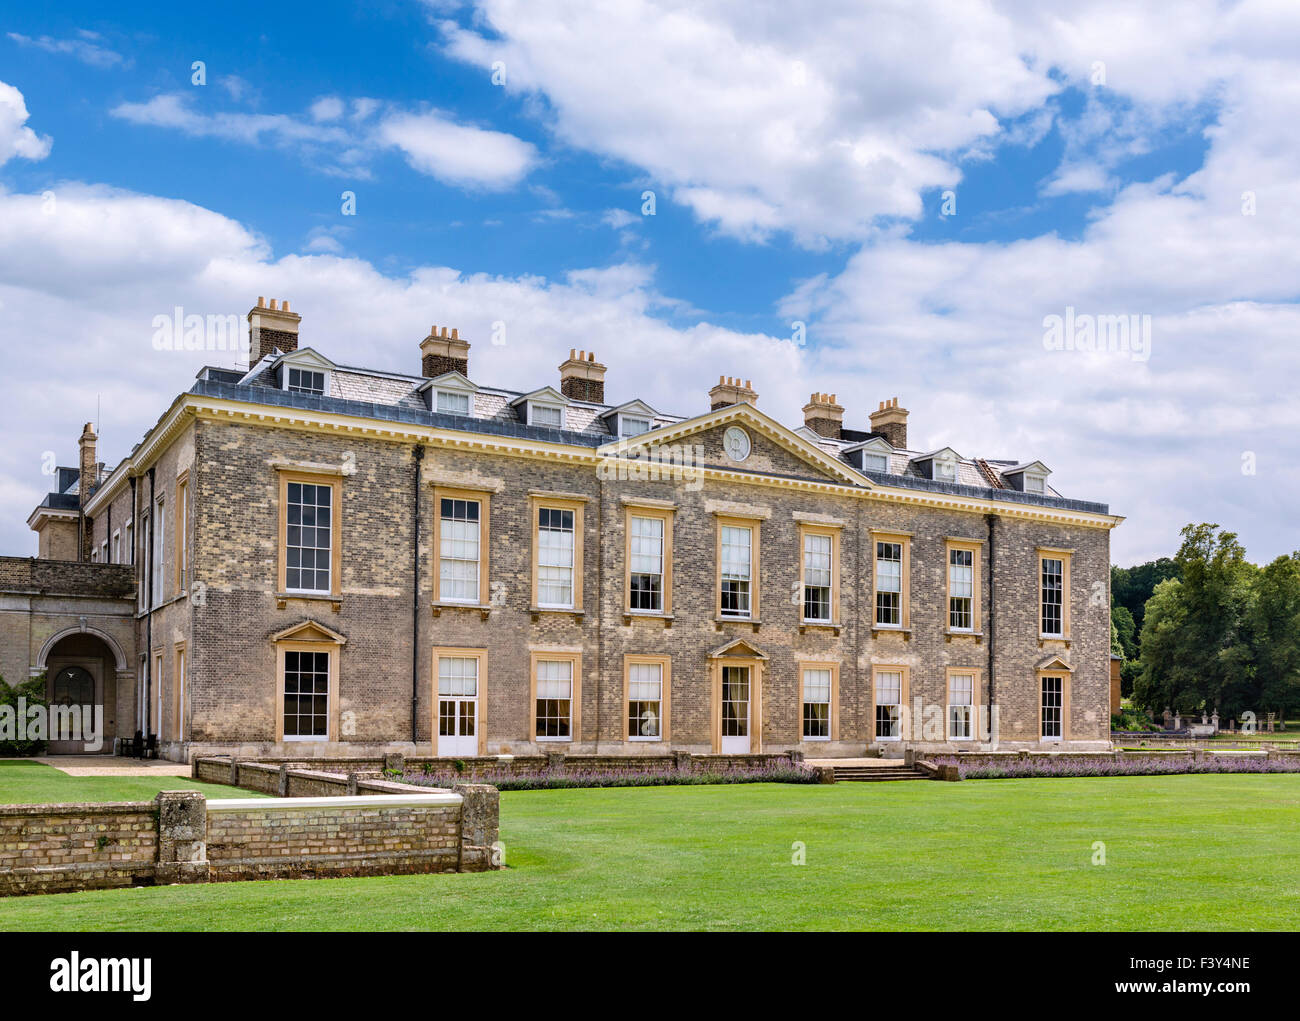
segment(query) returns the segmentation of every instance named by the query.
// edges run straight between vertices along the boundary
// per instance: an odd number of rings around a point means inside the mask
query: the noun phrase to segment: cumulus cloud
[[[0,81],[0,166],[16,156],[31,160],[42,160],[49,152],[53,141],[47,136],[39,136],[26,125],[29,116],[23,96],[19,89]]]
[[[376,135],[382,142],[400,149],[411,166],[418,171],[451,185],[501,189],[511,186],[523,178],[536,161],[536,150],[534,146],[509,134],[458,124],[438,112],[395,114],[383,120]]]

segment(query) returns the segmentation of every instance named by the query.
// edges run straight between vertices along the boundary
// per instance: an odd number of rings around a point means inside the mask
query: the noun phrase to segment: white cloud
[[[53,141],[47,136],[39,136],[26,125],[29,116],[22,93],[11,85],[0,81],[0,166],[16,156],[31,160],[42,160],[49,152]]]
[[[34,38],[10,31],[7,37],[21,45],[40,49],[50,53],[62,55],[69,55],[86,64],[101,69],[106,69],[127,63],[122,55],[106,47],[99,44],[100,34],[89,31],[81,30],[76,39],[57,39],[47,36]]]
[[[378,137],[383,141],[402,150],[409,164],[418,171],[452,185],[502,189],[517,183],[536,162],[537,154],[534,146],[509,134],[457,124],[439,113],[428,112],[417,114],[396,114],[383,119],[378,129]]]
[[[204,113],[185,93],[160,94],[143,103],[123,102],[109,111],[113,116],[136,124],[177,130],[192,137],[216,138],[248,145],[271,144],[297,152],[316,169],[341,176],[370,177],[369,165],[380,150],[395,148],[401,151],[412,169],[454,186],[495,190],[516,184],[537,163],[536,147],[509,134],[457,123],[440,113],[391,111],[375,124],[370,122],[381,105],[368,98],[354,99],[347,123],[343,123],[344,102],[337,97],[321,97],[309,107],[307,116],[237,112]]]

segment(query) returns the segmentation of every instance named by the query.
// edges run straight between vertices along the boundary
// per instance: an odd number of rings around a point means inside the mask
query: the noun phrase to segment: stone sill
[[[331,604],[332,611],[336,613],[341,612],[342,595],[326,594],[283,592],[276,592],[275,597],[276,609],[285,609],[290,600],[301,601],[326,602]]]
[[[488,620],[492,609],[491,605],[483,604],[460,603],[452,602],[432,602],[431,607],[432,616],[438,618],[444,610],[465,610],[478,612],[483,620]]]
[[[873,639],[880,634],[898,634],[902,635],[904,641],[910,641],[912,634],[912,629],[909,627],[904,628],[887,626],[872,625],[871,630]]]
[[[723,631],[723,624],[730,624],[747,625],[751,627],[753,633],[758,633],[761,625],[761,620],[757,619],[726,617],[719,616],[714,618],[715,631]]]
[[[623,626],[631,626],[633,620],[662,621],[665,629],[672,627],[675,617],[671,614],[639,612],[624,610],[622,614]]]
[[[585,611],[581,609],[552,608],[548,607],[530,606],[529,611],[532,622],[537,622],[542,614],[555,614],[572,616],[576,621],[585,616]]]
[[[980,632],[953,630],[949,629],[944,631],[945,639],[945,643],[950,643],[955,638],[960,638],[964,637],[973,638],[976,645],[982,644],[984,633]]]
[[[842,630],[843,624],[833,622],[811,621],[800,621],[798,625],[798,630],[800,634],[806,633],[810,630],[817,631],[830,631],[836,636],[840,635]]]

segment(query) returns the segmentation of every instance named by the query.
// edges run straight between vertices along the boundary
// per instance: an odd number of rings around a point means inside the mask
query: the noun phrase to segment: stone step
[[[834,771],[836,782],[881,782],[899,780],[910,780],[929,779],[926,775],[916,770],[902,767],[885,767],[881,768],[863,767],[835,767]]]

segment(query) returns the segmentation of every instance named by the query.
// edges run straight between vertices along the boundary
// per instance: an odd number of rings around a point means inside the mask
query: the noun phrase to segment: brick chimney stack
[[[571,399],[601,404],[605,403],[604,390],[604,378],[607,366],[595,361],[593,353],[571,349],[569,358],[559,365],[561,394]]]
[[[272,298],[268,306],[264,297],[258,296],[257,304],[248,314],[250,347],[249,356],[249,367],[253,367],[264,357],[271,354],[277,349],[283,353],[288,353],[297,349],[301,316],[290,311],[288,299],[280,302]]]
[[[907,426],[908,410],[899,406],[899,398],[895,397],[881,403],[877,411],[870,413],[871,431],[881,433],[894,449],[907,449]]]
[[[468,355],[470,343],[459,337],[458,329],[443,326],[440,333],[438,325],[433,325],[429,335],[419,344],[422,355],[422,375],[427,378],[435,378],[448,372],[456,371],[468,378]]]
[[[812,393],[808,404],[804,406],[805,426],[821,436],[838,439],[841,435],[844,408],[837,404],[836,394]]]
[[[734,378],[723,376],[719,376],[719,383],[709,390],[710,404],[710,410],[715,411],[721,408],[742,403],[747,403],[756,406],[758,395],[753,389],[750,379],[743,382],[739,377]]]
[[[86,422],[79,440],[80,455],[79,464],[79,505],[83,508],[93,495],[94,487],[98,481],[96,454],[96,445],[97,437],[92,427],[92,423]],[[93,542],[88,519],[79,527],[81,531],[79,557],[80,561],[89,561]]]

